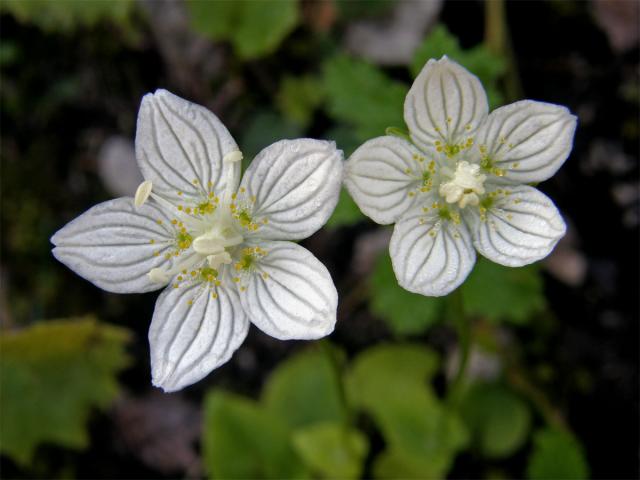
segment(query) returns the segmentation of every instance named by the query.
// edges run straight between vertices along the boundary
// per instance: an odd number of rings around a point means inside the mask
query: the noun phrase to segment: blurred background
[[[73,1],[4,0],[0,1],[1,203],[2,247],[0,305],[0,463],[2,478],[638,478],[638,227],[640,222],[639,141],[639,2],[620,0],[510,2],[289,0],[220,2],[147,0]],[[278,342],[252,327],[247,340],[228,363],[182,393],[164,394],[151,386],[147,332],[157,294],[117,295],[101,291],[54,260],[49,239],[55,231],[97,202],[133,193],[141,178],[135,163],[133,144],[138,106],[143,94],[162,87],[213,110],[230,130],[248,160],[274,140],[307,136],[335,140],[346,154],[391,126],[404,128],[402,109],[405,93],[427,59],[447,54],[483,80],[492,107],[526,98],[565,105],[580,118],[574,149],[562,170],[539,187],[555,201],[569,225],[568,234],[544,263],[514,270],[481,261],[461,289],[471,348],[470,361],[462,379],[454,383],[461,345],[452,322],[456,310],[449,298],[431,299],[404,292],[394,279],[387,251],[390,229],[372,224],[344,194],[328,226],[302,243],[327,265],[341,294],[336,332],[322,342]]]

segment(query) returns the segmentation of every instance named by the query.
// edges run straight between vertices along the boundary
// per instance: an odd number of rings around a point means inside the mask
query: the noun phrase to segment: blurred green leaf
[[[280,0],[273,2],[258,0],[230,1],[218,1],[188,0],[187,5],[190,12],[192,25],[195,30],[215,40],[222,40],[231,42],[240,58],[247,60],[256,58],[273,53],[288,34],[294,29],[298,22],[298,9],[297,0]]]
[[[76,0],[31,0],[27,1],[21,0],[3,0],[0,4],[0,12],[10,12],[19,22],[33,24],[47,32],[58,32],[69,33],[81,27],[90,27],[104,20],[108,20],[117,25],[131,27],[131,20],[135,5],[134,0],[121,0],[117,1],[105,0],[80,1]]]
[[[332,215],[329,219],[326,224],[327,227],[334,228],[345,226],[354,225],[359,222],[366,219],[356,204],[346,190],[342,188],[338,203]]]
[[[589,475],[589,468],[581,445],[571,434],[550,428],[548,428],[537,432],[534,436],[534,449],[529,459],[527,470],[527,478],[533,480],[544,480],[561,479],[565,480],[580,479],[587,479]]]
[[[323,69],[324,85],[327,93],[328,113],[336,120],[353,127],[355,135],[361,142],[373,137],[385,135],[385,129],[390,126],[404,126],[403,109],[404,99],[408,90],[406,85],[389,79],[383,72],[370,64],[344,55],[336,55],[325,62]]]
[[[124,348],[130,337],[128,331],[123,328],[102,324],[91,318],[46,321],[17,332],[3,332],[0,342],[1,361],[0,372],[0,450],[22,465],[28,465],[37,446],[42,443],[52,443],[70,448],[84,448],[88,445],[87,422],[92,408],[105,408],[111,403],[118,391],[116,376],[128,363]]]
[[[341,396],[339,380],[327,351],[316,348],[311,348],[288,359],[279,365],[267,380],[262,393],[262,399],[266,408],[286,421],[290,426],[295,428],[320,422],[342,422],[347,420],[347,412]]]
[[[284,422],[257,403],[243,397],[219,391],[206,395],[204,407],[205,419],[204,423],[203,448],[205,465],[210,475],[217,478],[309,478],[308,473],[290,444],[289,430]]]
[[[302,129],[297,125],[284,119],[281,115],[271,111],[261,111],[254,115],[245,128],[243,134],[241,148],[244,154],[243,165],[246,168],[250,162],[260,151],[278,140],[299,138],[302,134]]]
[[[480,384],[472,387],[467,393],[461,406],[463,417],[467,425],[471,430],[473,437],[483,455],[490,457],[506,457],[516,452],[525,442],[529,434],[531,423],[531,413],[526,403],[513,393],[503,386],[492,384]]]
[[[359,431],[337,423],[321,423],[295,431],[293,437],[293,444],[296,450],[306,463],[315,472],[323,478],[355,479],[360,477],[363,468],[363,464],[368,451],[368,439]]]
[[[17,44],[14,42],[4,40],[0,45],[0,67],[6,67],[12,65],[20,56],[20,50]]]
[[[479,258],[472,272],[462,286],[463,297],[465,310],[468,314],[482,316],[492,321],[506,320],[518,324],[523,324],[534,314],[544,310],[546,303],[543,288],[543,281],[538,266],[532,265],[519,268],[512,268],[499,265],[483,258]]]
[[[479,78],[486,90],[490,105],[493,109],[503,103],[503,97],[497,86],[497,80],[505,73],[507,65],[504,58],[489,51],[485,46],[481,44],[469,49],[463,50],[460,46],[457,38],[449,32],[445,25],[440,24],[435,27],[415,52],[411,67],[412,75],[417,76],[429,59],[438,59],[445,55],[464,66]]]
[[[361,142],[356,135],[352,127],[344,125],[338,125],[328,130],[323,136],[324,139],[334,141],[336,142],[337,147],[343,151],[345,160],[347,158],[360,146]]]
[[[318,78],[309,75],[301,77],[285,76],[281,83],[279,91],[276,98],[276,102],[280,111],[291,121],[303,127],[308,126],[315,110],[321,103],[324,97],[324,92],[321,83]]]
[[[406,479],[425,480],[423,479],[441,478],[443,475],[443,468],[440,462],[416,456],[408,455],[400,449],[389,449],[384,451],[376,457],[373,467],[373,473],[375,478],[389,480]]]
[[[412,293],[399,286],[393,270],[391,260],[387,250],[378,257],[370,282],[370,305],[371,311],[385,321],[395,335],[402,336],[422,333],[438,321],[444,302],[442,298],[434,297],[427,297]]]
[[[384,460],[380,472],[388,472],[386,465],[407,461],[407,471],[414,471],[425,476],[444,476],[450,467],[457,452],[468,443],[468,433],[458,415],[439,400],[425,381],[437,371],[438,363],[436,355],[430,350],[418,345],[408,344],[396,344],[374,347],[357,356],[346,377],[347,392],[353,404],[370,414],[382,432],[392,456]]]

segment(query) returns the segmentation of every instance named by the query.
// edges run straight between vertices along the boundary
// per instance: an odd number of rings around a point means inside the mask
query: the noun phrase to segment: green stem
[[[504,86],[507,99],[511,101],[522,98],[522,87],[518,73],[516,61],[511,42],[509,33],[504,0],[485,0],[485,44],[490,51],[504,58],[507,62],[507,71],[504,80]]]
[[[334,348],[327,339],[323,339],[318,342],[325,355],[328,359],[334,372],[337,385],[338,393],[339,395],[347,416],[347,422],[350,424],[353,419],[353,415],[348,401],[344,383],[344,377],[341,365],[337,357]]]
[[[461,289],[458,289],[450,295],[450,311],[453,322],[457,332],[458,340],[459,359],[456,373],[450,385],[448,393],[448,397],[455,403],[459,397],[464,386],[464,381],[468,364],[471,347],[471,327],[469,319],[465,314],[464,309],[463,297]]]

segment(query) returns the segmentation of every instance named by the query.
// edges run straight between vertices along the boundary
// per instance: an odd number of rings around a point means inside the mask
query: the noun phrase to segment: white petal
[[[93,207],[78,217],[54,234],[50,241],[57,247],[52,250],[55,257],[79,275],[105,290],[118,293],[146,292],[161,288],[163,284],[154,283],[146,276],[152,268],[170,268],[178,258],[165,259],[165,254],[174,251],[173,244],[175,237],[169,218],[158,205],[148,203],[140,207],[134,207],[132,198],[125,197],[104,202]]]
[[[242,180],[240,191],[245,188],[247,197],[255,197],[253,208],[253,216],[258,221],[267,219],[268,223],[260,227],[255,236],[261,238],[295,240],[308,237],[324,225],[336,206],[339,196],[342,180],[342,150],[337,150],[334,142],[309,139],[279,141],[262,150],[251,163]]]
[[[565,107],[547,103],[524,100],[500,108],[491,113],[478,132],[475,143],[479,146],[484,145],[487,149],[487,156],[492,160],[494,165],[505,172],[504,178],[515,183],[541,182],[552,176],[566,160],[572,148],[577,119]]]
[[[151,180],[155,191],[175,200],[187,198],[200,199],[213,189],[217,192],[222,192],[226,182],[226,166],[223,171],[223,157],[239,148],[226,128],[215,115],[205,108],[185,100],[165,90],[158,90],[153,94],[148,94],[143,97],[139,111],[136,136],[136,157],[140,168],[146,180]],[[183,197],[178,197],[177,192],[183,192]]]
[[[367,141],[353,153],[345,165],[345,186],[362,212],[379,224],[392,224],[413,205],[418,195],[408,193],[422,185],[422,172],[426,170],[429,160],[409,142],[393,136],[384,136]]]
[[[182,285],[178,288],[167,287],[157,300],[149,333],[153,384],[168,392],[179,390],[200,380],[216,368],[228,361],[247,336],[249,321],[240,304],[235,285],[229,283],[227,277],[222,285],[214,290],[218,298],[213,298],[210,288],[201,284]]]
[[[464,223],[457,224],[451,221],[441,220],[437,210],[431,210],[426,214],[421,207],[413,207],[395,226],[390,245],[390,253],[395,274],[400,285],[411,292],[429,296],[440,296],[448,294],[463,282],[471,270],[475,262],[475,252],[468,229]]]
[[[405,100],[404,117],[414,142],[425,149],[434,147],[436,140],[450,145],[459,144],[474,133],[489,112],[486,94],[478,78],[445,56],[439,60],[430,59],[414,82]]]
[[[260,243],[260,247],[268,252],[258,263],[256,271],[244,278],[246,291],[241,292],[241,302],[251,321],[264,332],[278,339],[314,339],[326,336],[333,331],[336,320],[337,300],[337,292],[330,275],[325,266],[306,249],[290,242],[273,241]]]
[[[499,264],[516,267],[528,264],[546,257],[552,250],[560,238],[565,234],[566,226],[556,207],[551,200],[537,189],[527,186],[519,186],[507,189],[512,194],[497,197],[494,204],[486,213],[486,221],[476,216],[473,227],[474,244],[479,253]]]

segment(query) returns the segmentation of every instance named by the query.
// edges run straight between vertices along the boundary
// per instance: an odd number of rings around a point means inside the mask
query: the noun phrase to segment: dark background
[[[103,321],[126,326],[136,333],[130,351],[134,361],[120,378],[127,398],[149,398],[148,409],[157,399],[151,392],[146,336],[156,294],[115,295],[102,292],[53,260],[48,240],[52,233],[95,203],[116,196],[105,188],[98,166],[100,147],[114,134],[133,140],[140,97],[161,86],[214,110],[242,146],[243,128],[261,104],[272,102],[279,72],[294,73],[311,70],[325,51],[338,45],[349,20],[338,19],[328,34],[315,36],[300,25],[271,57],[239,64],[225,44],[206,43],[196,48],[184,28],[167,28],[155,2],[142,2],[134,25],[138,36],[134,42],[122,41],[122,30],[106,21],[68,33],[46,33],[32,25],[19,23],[7,12],[0,17],[1,41],[19,45],[19,59],[2,68],[1,156],[2,160],[2,329],[20,328],[44,318],[58,318],[97,312]],[[610,29],[637,36],[624,46],[615,45],[601,11],[621,2],[544,2],[507,2],[507,16],[516,68],[524,97],[567,105],[579,118],[574,150],[562,170],[542,187],[563,213],[571,230],[561,246],[568,255],[545,269],[545,293],[558,322],[554,330],[514,329],[529,362],[553,364],[554,374],[547,384],[549,394],[584,444],[593,478],[638,478],[638,293],[639,239],[638,120],[639,88],[638,9],[628,5]],[[44,472],[24,472],[3,456],[3,477],[59,475],[72,462],[77,477],[170,477],[176,475],[151,468],[135,450],[144,448],[126,435],[126,410],[116,407],[91,419],[91,448],[80,453],[49,446],[40,448]],[[277,342],[252,327],[248,339],[231,361],[214,375],[188,389],[175,401],[197,406],[207,388],[214,384],[248,395],[257,395],[266,374],[300,342]],[[348,267],[358,237],[375,229],[374,224],[362,222],[354,226],[322,231],[304,243],[330,268],[342,298],[348,297],[352,284]],[[351,353],[390,336],[387,328],[361,304],[353,311],[341,310],[333,340]],[[466,48],[482,42],[484,29],[482,2],[444,2],[439,18]],[[458,478],[474,476],[478,460],[462,454],[450,476]],[[319,112],[308,129],[308,136],[322,136],[331,126],[331,119]],[[439,326],[423,338],[436,345],[452,342],[448,328]],[[406,70],[390,67],[385,71],[408,84],[412,80]],[[579,370],[591,373],[586,388],[577,377]],[[571,277],[574,261],[587,267]],[[197,408],[185,409],[197,418]]]

